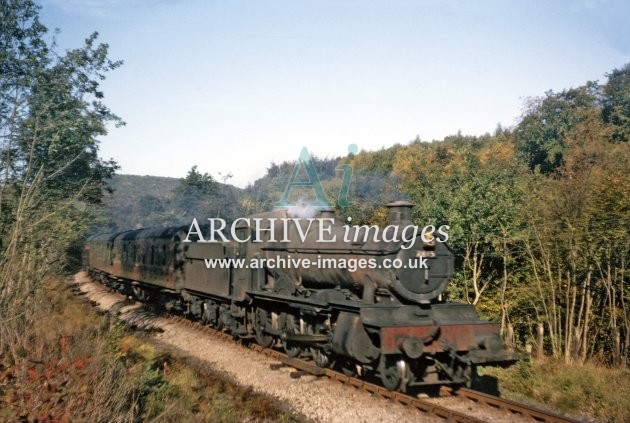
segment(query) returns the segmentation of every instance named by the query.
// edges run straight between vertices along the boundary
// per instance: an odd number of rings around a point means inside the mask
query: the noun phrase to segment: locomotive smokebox
[[[406,226],[412,224],[412,216],[411,214],[413,206],[413,203],[406,201],[395,201],[385,205],[389,208],[388,219],[388,224],[391,225]]]

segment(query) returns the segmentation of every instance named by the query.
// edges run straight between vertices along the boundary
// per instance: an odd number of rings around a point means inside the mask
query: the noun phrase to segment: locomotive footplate
[[[430,307],[414,306],[389,306],[377,305],[360,307],[359,312],[361,320],[368,331],[379,335],[381,353],[386,355],[403,353],[410,358],[415,358],[424,353],[432,354],[451,351],[468,353],[467,358],[474,364],[515,361],[519,358],[517,354],[505,350],[499,334],[499,324],[479,319],[472,305],[462,304],[437,304]]]
[[[268,292],[262,291],[252,291],[247,294],[254,299],[255,299],[278,303],[290,306],[290,307],[313,311],[318,313],[324,310],[328,310],[330,308],[327,303],[312,300],[305,298]]]

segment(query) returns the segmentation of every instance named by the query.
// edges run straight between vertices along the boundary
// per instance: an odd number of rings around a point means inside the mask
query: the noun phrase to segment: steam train
[[[291,207],[236,220],[229,235],[210,241],[206,239],[217,230],[203,225],[154,229],[142,229],[93,236],[87,240],[84,249],[85,266],[93,278],[140,301],[154,304],[165,309],[180,312],[239,338],[253,340],[263,346],[283,348],[290,357],[309,357],[321,367],[335,367],[347,374],[379,379],[387,389],[406,391],[409,387],[447,384],[468,385],[477,365],[510,365],[518,359],[517,355],[504,347],[497,324],[479,319],[472,305],[445,302],[441,298],[453,274],[454,258],[443,239],[423,233],[406,243],[401,238],[387,241],[357,233],[364,227],[344,225],[331,209],[320,208],[309,218],[301,219]],[[389,204],[388,228],[394,233],[411,225],[411,203],[398,201]],[[353,269],[348,263],[364,264]],[[406,265],[415,261],[421,265]],[[346,266],[332,266],[344,262]]]

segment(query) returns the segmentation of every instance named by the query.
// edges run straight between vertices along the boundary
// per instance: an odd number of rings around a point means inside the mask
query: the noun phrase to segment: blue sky
[[[517,123],[526,98],[582,84],[588,80],[605,81],[605,74],[630,61],[630,2],[597,0],[500,2],[496,1],[366,1],[352,0],[284,1],[42,0],[42,21],[50,28],[62,29],[57,41],[62,48],[76,47],[95,29],[110,46],[111,57],[126,62],[103,82],[107,105],[128,123],[124,128],[112,128],[100,145],[103,158],[114,158],[122,166],[121,173],[183,177],[193,164],[217,178],[228,173],[235,175],[230,182],[242,187],[263,175],[271,161],[296,160],[303,145],[320,157],[345,156],[349,144],[357,144],[360,149],[373,150],[413,140],[417,135],[424,140],[440,139],[455,132],[477,135],[493,131],[499,123],[509,127]]]

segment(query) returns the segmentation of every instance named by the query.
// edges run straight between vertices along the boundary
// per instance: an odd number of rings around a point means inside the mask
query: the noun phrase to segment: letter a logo
[[[315,206],[331,206],[331,204],[329,203],[322,187],[311,157],[306,147],[302,148],[298,161],[296,163],[289,181],[283,196],[281,200],[275,203],[276,207],[296,206],[297,204],[289,201],[290,192],[292,187],[304,187],[308,186],[312,187],[315,193],[317,200],[309,204]],[[309,180],[305,182],[296,181],[297,176],[300,169],[300,165],[303,165]]]

